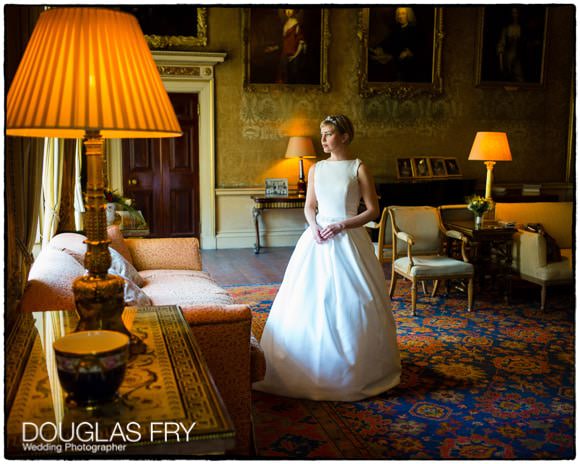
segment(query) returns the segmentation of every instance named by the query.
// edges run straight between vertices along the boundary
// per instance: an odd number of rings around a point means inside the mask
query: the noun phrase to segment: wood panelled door
[[[148,223],[152,237],[160,237],[199,236],[200,231],[199,216],[199,191],[198,106],[197,94],[181,94],[169,94],[183,132],[183,136],[176,138],[148,139],[127,139],[123,141],[123,172],[124,194],[135,199],[137,208],[141,210]]]

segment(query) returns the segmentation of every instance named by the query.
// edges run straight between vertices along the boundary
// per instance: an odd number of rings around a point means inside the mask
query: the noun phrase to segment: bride
[[[317,400],[354,401],[377,395],[399,384],[401,370],[395,323],[387,297],[383,270],[375,256],[373,246],[363,225],[379,215],[379,207],[372,177],[367,167],[350,153],[349,145],[354,136],[354,129],[350,120],[344,115],[333,115],[321,122],[321,141],[324,152],[330,154],[329,158],[315,164],[309,173],[309,185],[305,205],[305,214],[309,227],[300,238],[291,257],[281,286],[270,311],[261,341],[266,357],[266,374],[264,380],[254,383],[253,389],[284,396]],[[361,197],[366,207],[365,212],[357,213]]]

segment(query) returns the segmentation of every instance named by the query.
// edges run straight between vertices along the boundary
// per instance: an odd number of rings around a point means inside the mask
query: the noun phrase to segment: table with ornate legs
[[[515,229],[503,227],[492,221],[486,222],[479,229],[475,229],[475,221],[466,221],[452,220],[444,225],[449,230],[457,230],[469,238],[468,253],[471,261],[475,266],[476,280],[481,288],[486,278],[494,281],[498,276],[504,287],[504,298],[507,303],[511,294],[512,258],[512,246]]]
[[[260,242],[259,219],[265,209],[291,209],[304,208],[306,198],[297,196],[276,197],[256,196],[251,197],[254,201],[254,206],[252,209],[252,214],[255,226],[256,240],[254,247],[254,251],[257,255],[261,249]]]

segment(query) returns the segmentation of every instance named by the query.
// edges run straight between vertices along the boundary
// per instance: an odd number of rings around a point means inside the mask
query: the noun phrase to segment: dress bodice
[[[315,191],[318,203],[318,214],[320,218],[335,219],[342,219],[354,216],[357,214],[361,196],[358,180],[358,169],[361,162],[359,159],[338,161],[324,160],[315,164]]]

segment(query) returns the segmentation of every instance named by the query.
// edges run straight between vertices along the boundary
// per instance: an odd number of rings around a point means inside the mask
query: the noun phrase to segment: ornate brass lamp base
[[[110,241],[107,236],[104,191],[102,146],[103,141],[98,131],[87,131],[84,140],[87,158],[87,184],[85,226],[87,250],[84,264],[89,273],[76,279],[73,284],[73,289],[79,320],[77,330],[111,330],[120,332],[129,336],[131,340],[130,350],[132,354],[143,353],[146,348],[145,344],[136,336],[129,332],[122,321],[122,315],[124,308],[124,281],[121,277],[108,274],[108,270],[111,264],[111,259],[108,247]]]
[[[109,330],[121,332],[130,335],[123,322],[121,317],[124,307],[124,291],[123,293],[124,282],[122,278],[118,276],[108,274],[104,277],[87,275],[75,279],[73,285],[73,291],[75,295],[75,303],[80,320],[77,326],[77,331],[86,330]]]

